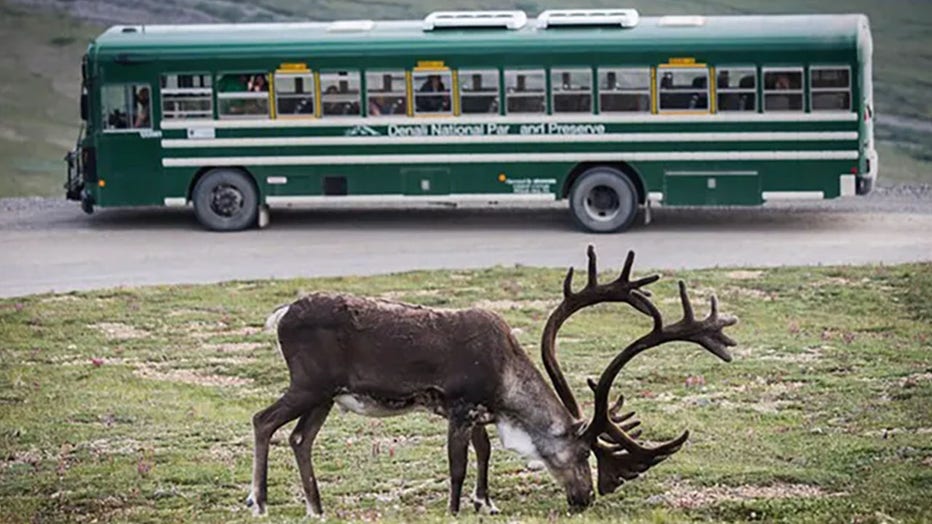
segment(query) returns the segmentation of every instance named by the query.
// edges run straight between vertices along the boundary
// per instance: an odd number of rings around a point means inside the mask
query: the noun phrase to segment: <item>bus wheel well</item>
[[[261,196],[259,188],[254,176],[245,168],[241,166],[208,166],[199,169],[192,178],[189,184],[186,197],[189,202],[193,200],[193,192],[201,178],[209,172],[220,167],[241,172],[252,182],[257,194]]]
[[[626,162],[584,162],[576,165],[567,177],[564,183],[561,194],[561,198],[567,198],[572,187],[576,180],[584,173],[588,170],[595,167],[604,166],[611,167],[620,171],[625,174],[634,185],[638,194],[638,204],[645,204],[647,193],[642,179],[638,172]]]

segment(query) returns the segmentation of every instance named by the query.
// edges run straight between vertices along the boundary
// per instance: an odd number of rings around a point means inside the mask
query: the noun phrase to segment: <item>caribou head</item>
[[[269,441],[276,430],[290,420],[299,419],[289,440],[298,465],[309,514],[321,515],[322,507],[310,455],[314,439],[335,403],[350,411],[367,416],[390,416],[421,408],[448,419],[447,447],[450,472],[449,510],[458,513],[470,442],[477,452],[478,472],[473,501],[476,508],[497,511],[488,494],[488,467],[491,449],[485,426],[494,423],[504,446],[542,461],[566,492],[568,503],[575,508],[587,507],[594,499],[589,457],[595,453],[598,469],[598,493],[607,495],[680,449],[689,433],[652,448],[638,443],[639,423],[632,413],[621,414],[622,395],[609,407],[611,385],[625,364],[642,351],[673,341],[695,342],[726,362],[731,359],[725,347],[736,344],[722,332],[737,319],[719,313],[713,296],[709,316],[697,321],[683,282],[679,285],[684,317],[667,325],[644,288],[660,278],[656,275],[632,280],[633,253],[629,253],[619,278],[605,284],[598,283],[595,251],[589,246],[588,284],[574,292],[572,267],[564,280],[562,301],[551,314],[544,329],[541,345],[544,366],[553,386],[546,382],[499,315],[480,309],[442,310],[347,295],[312,294],[275,311],[266,323],[277,328],[279,345],[290,372],[290,386],[280,399],[254,416],[255,448],[252,491],[247,501],[258,515],[265,512]],[[556,358],[557,332],[569,317],[584,308],[603,302],[625,303],[653,319],[653,329],[624,348],[606,367],[597,381],[588,380],[595,399],[592,418],[584,418]]]
[[[612,493],[627,480],[631,480],[679,450],[688,438],[688,431],[684,431],[679,437],[654,447],[643,446],[637,442],[639,421],[633,418],[634,412],[620,414],[625,399],[622,395],[609,407],[609,392],[618,373],[636,355],[650,348],[674,341],[684,341],[698,344],[722,360],[729,362],[731,357],[726,348],[735,345],[734,341],[723,333],[723,329],[736,323],[736,317],[719,314],[717,300],[713,295],[710,314],[702,320],[696,320],[684,281],[678,283],[684,317],[672,324],[665,324],[661,313],[649,299],[650,293],[644,287],[658,280],[658,275],[631,280],[634,253],[629,252],[620,276],[609,283],[599,285],[596,256],[593,246],[588,247],[588,279],[584,289],[573,292],[573,267],[568,270],[563,286],[563,300],[550,315],[542,336],[541,347],[543,363],[557,393],[566,409],[577,422],[577,445],[595,453],[598,470],[598,491],[600,495]],[[598,381],[588,379],[588,384],[595,397],[594,410],[591,420],[582,423],[582,413],[556,358],[556,336],[561,326],[574,313],[586,307],[606,302],[625,303],[653,319],[653,329],[624,348],[603,371]]]

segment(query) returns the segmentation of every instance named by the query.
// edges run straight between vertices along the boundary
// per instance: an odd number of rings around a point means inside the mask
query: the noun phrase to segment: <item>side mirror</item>
[[[82,92],[80,99],[80,116],[83,121],[87,121],[89,112],[88,107],[88,96],[87,92]]]

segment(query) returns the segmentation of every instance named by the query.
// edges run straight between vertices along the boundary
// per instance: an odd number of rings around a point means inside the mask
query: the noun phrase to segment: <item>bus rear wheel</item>
[[[571,212],[576,223],[582,228],[590,232],[601,233],[617,232],[627,229],[635,219],[638,208],[638,200],[636,188],[629,178],[619,170],[604,165],[586,170],[573,184],[569,196]]]
[[[254,226],[257,220],[258,210],[258,195],[252,180],[240,170],[222,168],[209,171],[196,183],[192,196],[196,216],[203,226],[213,231],[238,231]]]

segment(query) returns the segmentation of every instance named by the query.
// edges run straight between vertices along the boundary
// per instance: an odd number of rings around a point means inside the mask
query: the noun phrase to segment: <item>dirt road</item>
[[[638,251],[640,268],[668,269],[719,266],[754,266],[885,263],[932,260],[932,202],[927,191],[918,197],[898,195],[749,209],[715,210],[655,210],[652,224],[614,235],[586,235],[573,229],[565,210],[556,205],[543,209],[431,209],[274,211],[269,229],[223,234],[202,231],[189,210],[106,210],[86,217],[75,204],[52,200],[0,200],[0,296],[144,284],[212,282],[235,279],[387,273],[415,269],[484,267],[494,265],[583,266],[585,245],[594,242],[606,263],[620,264],[628,248]]]

